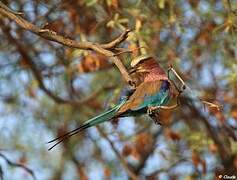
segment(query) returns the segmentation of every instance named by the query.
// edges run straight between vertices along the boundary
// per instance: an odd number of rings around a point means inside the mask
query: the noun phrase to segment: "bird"
[[[52,149],[59,144],[70,137],[88,128],[95,126],[104,122],[112,120],[116,118],[133,116],[137,116],[147,114],[153,117],[153,108],[159,106],[163,106],[167,104],[173,95],[172,84],[169,80],[165,72],[161,67],[154,57],[149,55],[141,55],[136,58],[132,59],[130,64],[131,68],[129,73],[133,79],[134,77],[135,88],[128,89],[124,91],[117,105],[103,113],[84,122],[81,126],[58,137],[48,142],[49,143],[55,143],[48,150]]]

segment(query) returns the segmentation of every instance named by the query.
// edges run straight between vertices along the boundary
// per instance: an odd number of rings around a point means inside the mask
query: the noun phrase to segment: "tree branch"
[[[132,31],[128,29],[126,30],[118,37],[112,41],[108,43],[104,44],[101,44],[101,48],[102,47],[105,49],[112,49],[116,47],[121,43],[127,39],[129,31],[130,32]]]
[[[23,169],[29,173],[32,177],[34,180],[36,180],[35,174],[34,173],[31,169],[27,167],[22,164],[14,162],[13,162],[6,157],[6,156],[1,153],[0,152],[0,157],[2,157],[7,163],[8,164],[11,166],[16,167],[22,168]]]
[[[171,164],[168,168],[164,168],[156,170],[150,174],[146,176],[147,179],[151,179],[154,178],[159,174],[165,172],[169,172],[170,170],[178,165],[180,165],[178,164],[182,162],[189,161],[187,159],[183,158]]]
[[[27,51],[27,49],[24,44],[20,42],[12,36],[9,32],[8,27],[2,27],[3,31],[6,35],[8,39],[8,41],[14,45],[17,49],[22,57],[27,62],[31,69],[33,74],[39,85],[39,88],[43,91],[52,99],[57,103],[65,104],[69,104],[73,106],[79,106],[88,102],[94,98],[101,92],[105,89],[108,88],[108,89],[111,87],[104,87],[96,91],[87,97],[79,101],[75,101],[70,99],[66,99],[59,96],[55,94],[46,87],[43,80],[41,73],[36,64],[29,55]]]
[[[151,155],[152,155],[156,148],[157,147],[156,144],[157,141],[156,141],[159,136],[163,133],[163,128],[159,129],[158,132],[157,130],[153,136],[154,140],[150,149],[145,153],[144,154],[141,158],[139,165],[135,168],[135,173],[138,174],[142,171],[145,166],[147,161]]]
[[[67,38],[57,34],[56,32],[48,29],[42,29],[29,22],[10,9],[1,2],[0,3],[0,14],[1,14],[0,18],[7,18],[13,21],[18,25],[24,29],[29,31],[45,39],[56,42],[63,45],[73,48],[76,48],[86,50],[93,50],[104,55],[109,57],[113,57],[112,60],[116,66],[117,66],[127,83],[128,83],[132,82],[132,80],[123,64],[119,58],[113,56],[117,55],[111,51],[113,49],[121,43],[126,39],[130,30],[127,30],[124,32],[118,37],[112,41],[108,43],[102,44],[94,43],[86,41],[80,42]]]
[[[96,127],[102,137],[107,140],[111,147],[114,152],[118,158],[124,168],[128,174],[130,178],[134,180],[138,180],[138,176],[132,171],[132,168],[131,168],[123,157],[115,147],[113,143],[103,131],[102,129],[97,126],[98,127]]]
[[[219,155],[226,172],[228,172],[235,168],[231,161],[232,161],[232,157],[233,155],[231,151],[230,146],[226,145],[228,141],[228,137],[223,133],[218,132],[211,124],[208,119],[208,116],[207,116],[201,112],[198,108],[188,102],[191,101],[187,98],[183,97],[184,98],[181,98],[182,103],[181,104],[189,109],[193,117],[194,118],[200,120],[201,122],[205,127],[209,135],[218,148]],[[181,111],[184,118],[186,116],[185,120],[186,119],[190,120],[190,116],[185,115],[185,111]]]

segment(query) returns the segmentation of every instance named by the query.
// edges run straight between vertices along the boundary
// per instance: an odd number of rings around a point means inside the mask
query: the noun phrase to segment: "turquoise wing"
[[[145,82],[138,86],[136,90],[133,94],[127,101],[124,105],[121,106],[118,113],[121,114],[126,112],[127,111],[134,111],[138,110],[151,106],[158,106],[166,104],[169,100],[170,87],[170,83],[167,81],[162,80],[158,80],[158,81]]]
[[[169,87],[168,81],[162,81],[160,86],[159,91],[158,90],[155,94],[151,95],[145,95],[143,99],[143,102],[136,108],[134,108],[134,110],[138,110],[146,107],[155,106],[161,106],[167,104],[170,98]]]

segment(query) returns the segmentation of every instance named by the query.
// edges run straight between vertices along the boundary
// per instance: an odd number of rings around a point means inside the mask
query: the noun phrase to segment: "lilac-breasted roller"
[[[169,99],[173,96],[172,85],[168,79],[167,75],[154,58],[150,56],[142,56],[137,57],[131,61],[131,69],[130,74],[134,80],[137,87],[126,95],[121,98],[119,103],[112,108],[105,112],[93,118],[86,121],[82,125],[75,129],[67,133],[48,142],[49,143],[55,142],[55,144],[48,149],[50,150],[57,145],[66,139],[80,132],[81,131],[93,126],[97,125],[103,122],[111,120],[115,118],[141,115],[150,112],[151,107],[159,106],[163,106],[168,103]]]

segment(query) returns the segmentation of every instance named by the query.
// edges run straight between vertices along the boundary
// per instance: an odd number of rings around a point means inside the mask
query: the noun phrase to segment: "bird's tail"
[[[54,143],[55,141],[55,144],[51,146],[48,150],[50,150],[52,149],[59,144],[70,137],[88,128],[99,124],[106,121],[113,119],[116,115],[117,112],[123,104],[123,102],[118,105],[117,105],[111,109],[91,119],[90,119],[82,124],[82,125],[75,129],[71,131],[67,132],[67,133],[52,140],[46,143]]]

